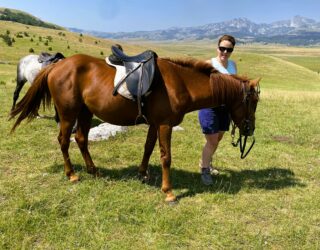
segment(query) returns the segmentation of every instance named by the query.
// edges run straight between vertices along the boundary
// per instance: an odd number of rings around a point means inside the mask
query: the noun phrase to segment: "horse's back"
[[[27,64],[34,61],[38,61],[39,56],[37,55],[31,54],[26,56],[25,56],[22,58],[21,58],[19,62],[22,63]]]
[[[41,69],[41,64],[38,60],[39,57],[40,56],[31,54],[32,55],[28,55],[20,59],[19,63],[17,66],[17,78],[22,80],[25,79],[31,83],[32,84],[34,80],[34,79]]]
[[[113,87],[113,82],[115,71],[102,59],[83,54],[76,54],[58,62],[54,66],[48,76],[49,87],[53,90],[55,89],[60,92],[63,90],[68,91],[72,89],[74,93],[79,91],[75,90],[77,89],[84,95],[89,95],[93,96],[102,95],[101,90],[106,96],[106,85],[109,88]]]
[[[59,80],[63,81],[67,80],[71,80],[75,82],[79,82],[79,81],[83,82],[87,84],[92,84],[97,81],[103,81],[107,76],[114,75],[114,69],[107,65],[104,59],[94,57],[89,55],[83,54],[76,54],[58,62],[56,64],[52,71],[53,76],[54,74],[55,81]]]
[[[94,57],[89,55],[83,54],[75,54],[62,60],[63,63],[78,66],[89,65],[87,64],[93,63],[99,65],[104,64],[102,65],[106,65],[106,63],[104,59]]]

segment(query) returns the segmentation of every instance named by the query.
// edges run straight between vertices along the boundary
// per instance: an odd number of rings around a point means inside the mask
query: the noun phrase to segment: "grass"
[[[150,163],[152,178],[149,184],[143,184],[136,178],[137,168],[141,159],[147,130],[146,126],[130,127],[127,133],[118,135],[106,141],[90,142],[90,151],[94,161],[103,176],[96,179],[86,173],[81,155],[75,143],[71,143],[70,154],[76,170],[81,175],[81,181],[73,185],[66,180],[63,173],[63,159],[56,139],[58,131],[53,119],[37,119],[28,124],[23,123],[13,135],[8,135],[13,122],[7,120],[15,84],[15,66],[19,58],[27,53],[30,43],[27,39],[10,49],[0,42],[0,62],[0,80],[6,84],[0,84],[0,129],[2,137],[0,143],[0,249],[320,249],[320,167],[319,149],[320,139],[320,129],[318,125],[320,101],[320,87],[318,74],[304,66],[312,57],[306,48],[305,62],[296,63],[282,55],[302,56],[304,48],[271,47],[255,45],[239,46],[234,56],[241,74],[255,77],[262,76],[262,91],[257,113],[256,144],[247,158],[241,161],[239,149],[232,147],[228,132],[218,149],[214,163],[222,171],[210,188],[201,185],[198,162],[204,140],[199,128],[196,112],[187,114],[181,125],[185,130],[173,132],[172,149],[172,178],[175,194],[179,196],[179,204],[171,207],[164,203],[164,195],[160,192],[161,172],[158,146],[154,151]],[[165,44],[133,43],[124,45],[132,54],[150,46],[162,56],[193,56],[199,58],[210,58],[213,48],[209,42]],[[53,31],[30,27],[29,32],[54,36],[52,46],[67,55],[77,52],[62,47],[67,43],[80,52],[101,56],[102,47],[107,51],[112,41],[101,40],[102,45],[93,43],[97,38],[85,37],[80,44],[78,34],[66,33],[66,41],[60,41]],[[2,29],[21,30],[25,27],[8,23]],[[310,48],[315,53],[320,53],[320,48]],[[45,111],[48,116],[53,115],[53,111]],[[24,87],[21,96],[28,90]]]

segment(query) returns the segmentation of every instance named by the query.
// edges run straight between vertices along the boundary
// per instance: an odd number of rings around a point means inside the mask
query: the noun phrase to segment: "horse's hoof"
[[[95,169],[96,170],[87,171],[87,173],[91,174],[94,178],[98,178],[102,177],[102,174],[99,172],[101,171],[99,171]]]
[[[80,180],[79,176],[75,175],[71,175],[69,178],[70,182],[74,183],[79,181]]]
[[[96,178],[100,178],[102,176],[100,172],[98,171],[97,171],[92,175]]]
[[[99,170],[98,172],[96,168],[89,168],[88,170],[87,168],[87,173],[92,175],[96,177],[99,177],[100,175]]]
[[[140,180],[142,183],[148,183],[150,180],[150,176],[147,174],[142,174],[140,172],[138,176]]]
[[[168,204],[176,204],[177,203],[177,199],[175,195],[171,194],[169,196],[168,194],[165,200]]]
[[[169,201],[166,203],[170,206],[174,206],[178,204],[179,202],[177,199],[173,201]]]

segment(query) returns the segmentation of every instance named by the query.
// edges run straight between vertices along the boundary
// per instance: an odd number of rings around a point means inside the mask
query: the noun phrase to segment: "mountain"
[[[68,29],[74,32],[84,33],[99,37],[113,39],[125,40],[132,39],[152,40],[156,41],[171,40],[190,40],[215,39],[221,35],[227,33],[233,35],[241,42],[253,42],[276,43],[281,43],[291,45],[303,45],[320,44],[320,22],[316,22],[315,20],[299,16],[295,16],[290,20],[279,21],[268,24],[265,23],[257,24],[245,18],[237,18],[227,21],[216,23],[212,23],[200,26],[192,27],[174,27],[162,30],[148,31],[124,32],[111,33],[111,32],[88,31],[71,28]]]

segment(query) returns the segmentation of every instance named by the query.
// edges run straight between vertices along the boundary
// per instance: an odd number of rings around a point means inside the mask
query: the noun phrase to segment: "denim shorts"
[[[204,134],[212,134],[217,133],[220,131],[227,131],[229,130],[230,122],[230,116],[228,111],[226,107],[224,106],[218,106],[220,107],[211,108],[207,108],[199,110],[198,114],[200,125]]]

